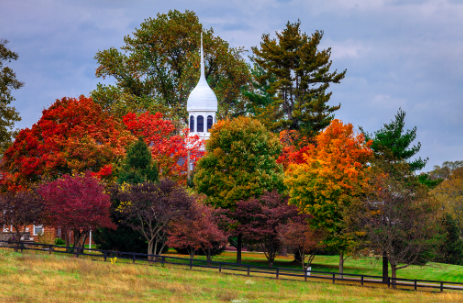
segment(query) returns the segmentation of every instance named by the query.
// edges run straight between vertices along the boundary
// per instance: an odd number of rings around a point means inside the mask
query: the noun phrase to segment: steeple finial
[[[204,59],[203,42],[203,35],[201,31],[201,79],[204,78],[205,78],[204,71]]]

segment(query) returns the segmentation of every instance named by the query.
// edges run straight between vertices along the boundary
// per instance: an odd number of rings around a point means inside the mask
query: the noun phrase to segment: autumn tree
[[[207,195],[206,202],[212,206],[227,209],[234,209],[238,201],[258,197],[266,191],[276,190],[281,193],[285,192],[282,167],[275,162],[281,151],[281,147],[276,137],[266,129],[259,121],[246,117],[239,117],[232,120],[223,120],[216,123],[211,130],[210,138],[206,143],[206,155],[199,160],[195,169],[194,181],[198,192]],[[238,251],[237,262],[241,262],[241,235],[238,235]]]
[[[282,224],[278,226],[278,235],[279,241],[297,256],[296,261],[301,263],[303,271],[304,270],[308,269],[314,259],[317,252],[319,252],[322,247],[321,243],[323,240],[323,233],[311,227],[308,221],[310,216],[306,215],[306,216],[299,215],[290,219],[286,224]],[[307,263],[305,262],[307,255],[308,257]]]
[[[33,224],[37,225],[43,223],[43,219],[44,203],[42,198],[38,193],[36,188],[15,192],[10,191],[0,194],[0,220],[0,224],[14,227],[11,232],[16,232],[15,238],[18,242],[21,238],[21,232],[25,232],[26,227]]]
[[[164,179],[157,183],[145,182],[142,184],[137,184],[125,186],[121,189],[118,195],[118,199],[120,202],[119,209],[124,216],[124,223],[140,233],[148,243],[148,247],[147,254],[154,254],[162,252],[166,244],[169,224],[181,218],[187,213],[193,203],[194,198],[189,195],[182,186],[177,185],[174,181],[168,179]]]
[[[252,60],[262,68],[263,72],[259,74],[254,73],[254,80],[263,87],[270,85],[265,93],[272,97],[273,102],[264,107],[260,107],[259,114],[255,117],[260,117],[264,124],[271,130],[277,132],[284,130],[299,130],[303,136],[312,137],[329,125],[334,116],[333,113],[339,109],[341,105],[333,106],[328,105],[332,93],[327,91],[331,83],[339,83],[345,76],[346,70],[340,73],[336,71],[330,72],[332,61],[330,60],[331,48],[319,51],[318,47],[323,36],[323,31],[317,31],[310,36],[301,32],[300,21],[293,23],[288,22],[282,32],[276,32],[277,39],[272,39],[269,34],[262,35],[262,41],[259,47],[252,47],[253,56]],[[260,100],[250,98],[251,102]],[[257,90],[256,94],[261,94]]]
[[[45,201],[45,215],[47,224],[56,228],[61,228],[65,233],[72,232],[74,238],[73,245],[75,253],[83,249],[90,231],[100,228],[115,228],[116,226],[110,221],[110,199],[109,195],[105,193],[105,189],[96,177],[91,176],[90,172],[83,175],[72,176],[66,175],[59,179],[43,184],[40,189],[40,193]]]
[[[463,167],[463,161],[445,161],[441,166],[437,165],[434,166],[432,171],[429,172],[429,176],[434,180],[439,179],[446,180],[450,178],[455,170],[459,168]]]
[[[289,189],[290,197],[289,203],[298,207],[301,212],[314,216],[310,221],[312,227],[321,230],[327,236],[323,242],[328,248],[339,251],[340,255],[339,271],[343,272],[344,255],[350,250],[354,242],[347,232],[344,218],[345,210],[349,208],[353,200],[363,193],[364,189],[367,185],[366,180],[367,163],[373,153],[365,142],[362,134],[355,134],[351,124],[344,124],[339,120],[334,119],[326,129],[315,137],[314,141],[303,155],[304,162],[300,164],[291,164],[286,172],[285,183]]]
[[[161,113],[152,114],[146,112],[137,116],[135,113],[129,113],[123,117],[123,122],[131,133],[138,137],[142,137],[147,145],[150,147],[152,158],[159,170],[159,175],[165,178],[169,178],[186,185],[187,173],[187,161],[185,161],[189,152],[191,163],[195,164],[198,159],[204,154],[200,151],[201,143],[199,136],[189,136],[188,129],[186,129],[180,134],[176,134],[176,128],[172,121],[163,118]]]
[[[460,166],[452,171],[448,174],[446,179],[434,189],[433,188],[432,192],[441,205],[444,210],[453,216],[458,219],[463,217],[463,166]],[[462,220],[458,220],[458,226],[461,232],[463,230],[463,224]]]
[[[136,139],[129,131],[125,130],[125,126],[121,123],[102,111],[100,106],[94,103],[92,99],[82,96],[77,99],[73,98],[65,98],[58,100],[47,109],[43,110],[42,116],[38,122],[33,125],[31,129],[27,128],[20,131],[11,147],[5,151],[1,164],[2,174],[2,183],[10,187],[18,186],[26,186],[44,179],[55,179],[66,174],[82,173],[89,171],[108,177],[112,176],[113,164],[121,161],[125,155],[125,148]]]
[[[228,237],[227,233],[219,229],[216,213],[221,211],[195,201],[189,211],[189,213],[173,223],[168,232],[168,240],[166,244],[170,247],[188,250],[191,260],[198,251],[202,251],[206,257],[209,264],[212,260],[213,254],[215,247],[223,247],[227,244]]]
[[[116,81],[116,85],[105,86],[100,84],[96,90],[91,93],[94,99],[106,110],[120,117],[129,112],[142,113],[146,111],[163,113],[167,118],[177,121],[187,122],[186,102],[189,95],[199,80],[200,74],[200,34],[204,33],[204,41],[206,78],[218,99],[218,117],[223,118],[244,112],[244,104],[241,97],[241,87],[249,81],[249,72],[242,55],[244,48],[231,48],[227,42],[214,35],[213,28],[204,30],[195,13],[187,10],[183,13],[176,10],[172,10],[165,14],[157,14],[156,18],[148,18],[134,31],[133,36],[124,37],[125,46],[119,51],[114,47],[98,52],[95,57],[99,65],[96,71],[96,77],[113,77]]]
[[[13,129],[15,122],[21,121],[21,118],[15,107],[9,106],[15,99],[12,95],[12,91],[20,88],[24,86],[24,83],[16,79],[16,75],[12,69],[8,66],[3,66],[7,62],[18,59],[18,54],[12,51],[7,48],[8,40],[0,39],[0,153],[3,153],[12,143],[15,132]]]
[[[264,253],[268,260],[270,268],[272,267],[275,258],[278,254],[281,248],[281,244],[278,231],[279,226],[288,222],[290,219],[298,217],[298,210],[296,206],[292,205],[288,205],[288,198],[279,194],[275,189],[271,192],[267,192],[257,198],[250,198],[249,200],[237,202],[236,208],[231,215],[238,223],[235,233],[242,236],[244,241],[251,244],[262,244],[264,249]]]
[[[396,282],[397,270],[404,268],[417,263],[422,264],[434,258],[439,244],[439,221],[441,217],[440,205],[430,194],[426,186],[420,183],[410,173],[409,164],[404,162],[386,163],[379,167],[375,166],[370,174],[372,185],[365,195],[359,199],[355,206],[351,208],[352,214],[349,219],[357,224],[357,230],[361,234],[365,233],[370,249],[381,253],[385,251],[391,268],[392,280],[394,287]],[[394,165],[395,175],[385,173],[392,170],[388,165]]]

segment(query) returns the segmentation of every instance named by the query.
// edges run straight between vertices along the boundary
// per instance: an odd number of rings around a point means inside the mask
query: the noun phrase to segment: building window
[[[190,132],[195,132],[194,124],[195,120],[194,122],[194,116],[190,116]]]
[[[43,234],[43,225],[34,225],[33,228],[33,235],[36,236],[40,234]]]
[[[202,117],[201,115],[197,117],[197,132],[204,132],[204,120],[203,115]]]
[[[208,133],[209,131],[212,127],[213,123],[213,118],[210,114],[207,118],[207,129]]]

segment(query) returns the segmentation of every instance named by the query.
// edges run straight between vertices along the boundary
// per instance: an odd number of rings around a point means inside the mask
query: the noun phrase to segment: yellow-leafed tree
[[[303,156],[303,161],[299,164],[291,164],[286,172],[285,183],[290,193],[290,203],[298,206],[301,211],[312,216],[311,224],[316,228],[324,231],[327,237],[324,241],[326,246],[340,253],[340,273],[343,269],[343,254],[348,251],[352,244],[352,240],[345,231],[345,222],[343,218],[345,210],[351,203],[355,197],[359,196],[367,185],[367,179],[366,174],[368,161],[372,155],[372,151],[369,147],[370,143],[365,143],[363,134],[355,134],[352,124],[344,124],[339,120],[333,120],[325,130],[316,136],[314,144],[309,145]]]

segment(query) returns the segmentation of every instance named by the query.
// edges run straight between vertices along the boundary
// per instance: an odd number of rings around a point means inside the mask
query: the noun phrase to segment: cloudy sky
[[[463,160],[463,1],[459,0],[310,0],[278,0],[138,1],[104,0],[78,1],[56,0],[2,0],[0,4],[0,38],[10,39],[9,48],[19,54],[19,60],[10,64],[25,87],[14,92],[16,99],[15,105],[24,120],[16,125],[21,128],[29,127],[39,119],[42,111],[58,98],[88,95],[102,80],[95,77],[96,62],[93,58],[98,50],[123,46],[123,36],[130,34],[147,18],[174,9],[195,11],[204,27],[213,27],[216,34],[226,40],[233,46],[243,46],[248,49],[259,44],[262,34],[282,30],[287,22],[301,21],[302,30],[310,34],[316,30],[324,30],[323,48],[332,47],[333,69],[347,70],[346,78],[339,84],[332,86],[333,96],[330,103],[342,105],[336,117],[372,132],[391,120],[400,106],[407,112],[406,127],[418,127],[418,140],[423,144],[419,156],[430,159],[425,171],[445,161]]]

